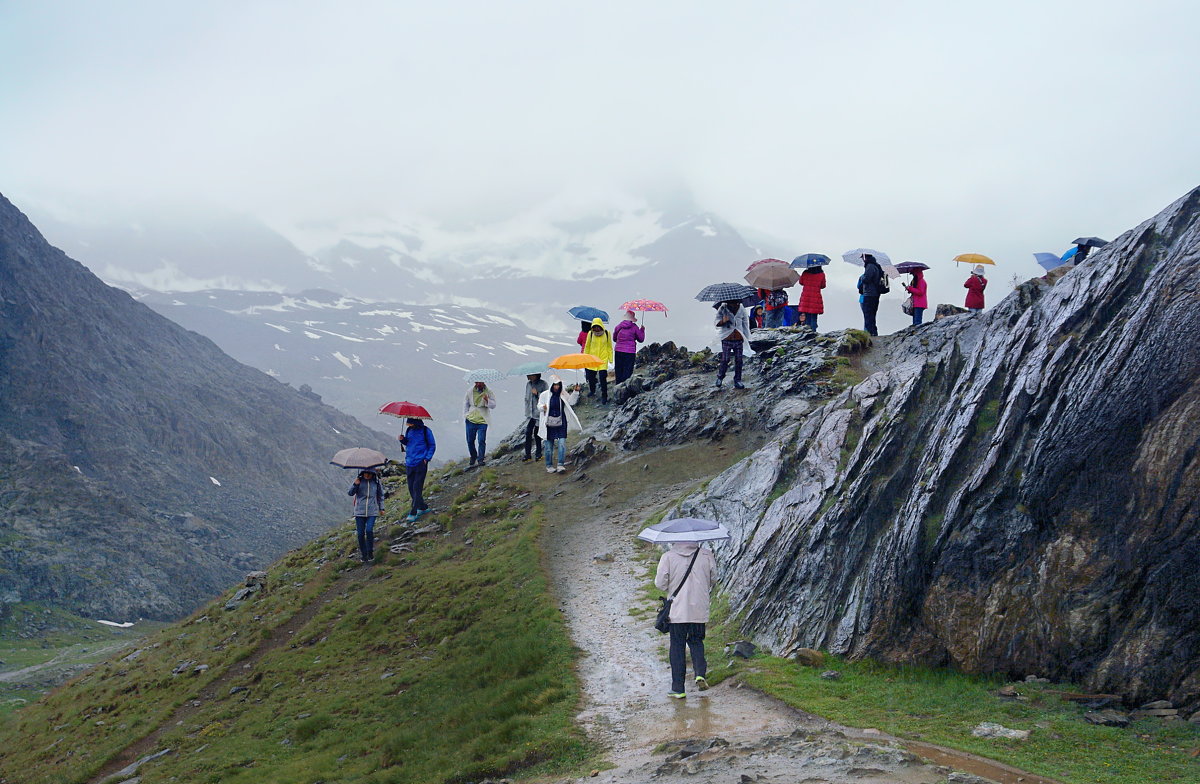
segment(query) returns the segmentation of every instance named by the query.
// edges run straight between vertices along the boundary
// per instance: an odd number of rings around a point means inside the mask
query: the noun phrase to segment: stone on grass
[[[757,649],[753,643],[745,640],[740,640],[733,643],[730,649],[733,655],[746,659],[751,658],[755,653]]]
[[[1152,710],[1173,709],[1174,705],[1168,700],[1157,700],[1145,704],[1139,707],[1142,710]]]
[[[1120,727],[1127,727],[1130,723],[1130,717],[1123,712],[1112,709],[1104,709],[1102,710],[1088,711],[1083,715],[1084,720],[1094,725]]]
[[[972,735],[976,737],[987,738],[1003,738],[1019,740],[1027,739],[1030,735],[1030,731],[1007,728],[997,723],[991,722],[982,722],[972,730]]]
[[[793,658],[799,663],[804,666],[811,667],[819,667],[825,662],[825,655],[821,651],[810,648],[800,648],[793,654]]]
[[[827,680],[838,680],[842,677],[839,671],[832,670],[828,670],[821,673],[820,677]]]

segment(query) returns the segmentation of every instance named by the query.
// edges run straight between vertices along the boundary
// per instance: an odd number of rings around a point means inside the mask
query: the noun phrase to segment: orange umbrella
[[[605,367],[606,363],[599,358],[591,354],[583,353],[574,353],[560,356],[548,363],[548,367],[556,369],[597,369]]]

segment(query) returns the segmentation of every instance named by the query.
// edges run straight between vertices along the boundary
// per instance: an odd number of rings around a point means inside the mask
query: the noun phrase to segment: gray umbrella
[[[368,448],[359,447],[345,449],[336,453],[330,463],[346,469],[371,469],[385,464],[388,460],[382,453]]]
[[[1079,237],[1074,240],[1073,244],[1081,246],[1102,247],[1109,242],[1097,237]]]
[[[654,543],[696,542],[729,540],[732,536],[725,526],[714,521],[692,518],[680,518],[659,523],[644,529],[638,534],[637,538]]]
[[[696,295],[695,299],[702,302],[740,301],[745,297],[755,295],[757,290],[748,285],[735,283],[720,283],[707,286],[700,293]]]
[[[470,370],[464,373],[463,380],[470,382],[496,382],[504,380],[507,376],[503,373],[497,370],[489,368],[482,368],[480,369]]]

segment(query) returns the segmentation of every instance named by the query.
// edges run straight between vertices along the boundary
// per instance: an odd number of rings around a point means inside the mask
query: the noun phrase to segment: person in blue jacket
[[[399,437],[406,454],[405,462],[408,488],[412,502],[409,514],[406,519],[410,522],[416,521],[420,516],[430,511],[423,497],[423,489],[427,474],[428,465],[436,450],[436,442],[432,432],[421,419],[408,418],[406,432]]]
[[[348,494],[353,497],[353,514],[355,518],[360,555],[363,563],[373,562],[373,547],[374,541],[373,528],[378,515],[384,513],[384,494],[382,485],[374,468],[362,469],[349,489]]]

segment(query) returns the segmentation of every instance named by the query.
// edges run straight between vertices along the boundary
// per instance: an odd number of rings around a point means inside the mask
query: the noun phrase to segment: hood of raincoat
[[[690,558],[693,553],[699,548],[699,544],[694,542],[678,542],[671,544],[670,549],[671,551],[685,556]]]

